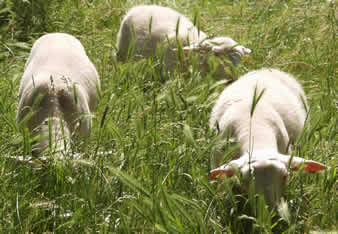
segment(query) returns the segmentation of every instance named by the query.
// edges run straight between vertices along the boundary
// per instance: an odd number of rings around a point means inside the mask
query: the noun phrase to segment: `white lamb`
[[[34,137],[40,137],[41,139],[34,151],[39,154],[48,148],[49,144],[54,144],[58,150],[62,150],[65,142],[69,141],[75,132],[85,138],[90,133],[92,113],[96,108],[98,101],[98,90],[100,86],[99,76],[94,66],[87,56],[85,50],[79,40],[70,35],[62,33],[52,33],[40,37],[34,44],[28,59],[26,63],[24,73],[20,84],[17,117],[18,123],[28,128]],[[51,126],[51,137],[49,137],[49,126]],[[61,154],[56,155],[62,158]],[[48,142],[50,138],[53,142]]]
[[[286,182],[288,174],[288,165],[293,170],[298,170],[303,162],[306,172],[316,172],[325,169],[325,166],[317,162],[287,155],[288,151],[287,147],[290,142],[294,142],[303,128],[306,117],[306,103],[304,91],[299,83],[290,75],[275,69],[260,69],[262,70],[253,71],[241,77],[235,82],[226,88],[220,96],[213,109],[210,120],[210,127],[219,129],[221,134],[229,134],[240,144],[240,158],[232,161],[211,171],[210,175],[211,179],[233,176],[236,169],[241,173],[247,186],[251,175],[255,178],[255,187],[257,193],[263,193],[268,204],[273,205],[280,201],[282,187]],[[257,104],[251,117],[251,110],[255,90],[257,98],[263,92],[261,97]]]
[[[251,50],[240,45],[232,39],[228,37],[219,37],[208,39],[208,36],[197,28],[188,18],[171,8],[153,5],[141,5],[130,9],[122,21],[117,40],[118,56],[124,60],[128,55],[129,49],[134,48],[134,54],[145,57],[149,57],[156,54],[156,49],[162,46],[168,47],[166,61],[167,69],[172,69],[176,66],[177,56],[176,52],[177,40],[182,44],[184,52],[195,51],[203,56],[207,55],[210,51],[215,55],[220,56],[224,55],[228,56],[234,65],[237,65],[240,60],[240,56],[248,54]],[[203,66],[207,66],[205,57]]]

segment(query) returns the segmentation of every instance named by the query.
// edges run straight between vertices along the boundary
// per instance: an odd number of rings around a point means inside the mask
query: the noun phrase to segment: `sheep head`
[[[241,45],[238,45],[238,43],[232,39],[228,37],[216,37],[214,38],[205,40],[200,43],[196,44],[192,44],[188,46],[183,47],[184,52],[188,52],[193,50],[210,52],[210,51],[217,56],[220,56],[227,55],[231,61],[235,66],[240,62],[242,56],[246,55],[252,52],[251,51],[251,50]]]
[[[257,151],[249,155],[248,153],[236,160],[234,160],[229,163],[215,169],[210,172],[210,179],[213,179],[233,176],[236,170],[239,171],[243,179],[243,186],[245,190],[248,190],[249,184],[252,180],[255,186],[255,192],[263,194],[266,201],[270,206],[274,206],[280,201],[282,190],[287,181],[289,164],[292,171],[293,170],[298,170],[304,163],[304,171],[314,173],[326,169],[326,166],[318,162],[297,157],[292,157],[288,155],[284,155],[271,151]]]

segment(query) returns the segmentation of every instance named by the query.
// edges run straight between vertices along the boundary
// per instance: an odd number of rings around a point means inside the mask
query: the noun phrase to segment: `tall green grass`
[[[76,1],[67,0],[63,1],[3,1],[4,10],[0,10],[0,151],[0,212],[0,233],[16,233],[52,231],[58,233],[136,233],[170,232],[174,233],[308,233],[312,230],[337,231],[337,120],[337,63],[336,30],[337,6],[335,1],[268,0],[258,1],[207,0],[193,1],[132,1],[112,0]],[[215,80],[212,74],[202,74],[195,68],[185,73],[176,72],[169,74],[163,73],[160,62],[147,59],[122,63],[115,59],[115,44],[120,22],[127,9],[135,5],[153,3],[171,7],[183,13],[200,25],[201,29],[209,34],[229,36],[254,51],[249,57],[245,58],[236,70],[238,75],[263,67],[277,67],[296,76],[304,85],[310,106],[309,121],[293,149],[296,155],[324,163],[331,168],[322,173],[310,175],[300,172],[292,173],[284,193],[286,203],[278,210],[271,211],[266,208],[262,199],[255,199],[253,194],[242,194],[233,178],[210,183],[207,177],[215,154],[220,147],[225,148],[224,162],[230,160],[232,148],[223,146],[229,144],[208,128],[208,121],[213,103],[228,83]],[[19,129],[15,121],[19,83],[31,44],[40,36],[48,32],[64,32],[72,34],[80,39],[100,75],[102,85],[100,104],[95,116],[91,137],[85,147],[82,159],[68,159],[64,162],[55,162],[38,169],[3,156],[23,155],[29,151],[29,139],[26,132]]]

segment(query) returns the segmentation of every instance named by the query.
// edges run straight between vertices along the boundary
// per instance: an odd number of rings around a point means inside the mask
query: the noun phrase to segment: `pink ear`
[[[210,180],[213,180],[223,178],[226,176],[226,177],[230,177],[234,175],[234,172],[231,167],[227,167],[226,169],[222,169],[218,168],[211,171],[209,175]]]
[[[324,165],[315,161],[309,160],[307,160],[304,162],[305,166],[304,171],[307,172],[314,173],[322,170],[326,170],[324,169],[328,168]],[[293,170],[297,170],[301,167],[295,167],[297,168],[293,168]]]
[[[186,54],[190,52],[200,53],[201,49],[201,46],[199,44],[195,43],[196,44],[191,44],[187,46],[185,46],[182,48],[184,53]]]
[[[190,52],[198,53],[201,51],[197,48],[185,47],[183,47],[183,50],[184,54],[188,54]]]
[[[308,160],[305,162],[306,166],[304,170],[306,172],[312,172],[310,173],[319,172],[317,171],[325,170],[326,168],[326,166],[320,163],[314,161]]]

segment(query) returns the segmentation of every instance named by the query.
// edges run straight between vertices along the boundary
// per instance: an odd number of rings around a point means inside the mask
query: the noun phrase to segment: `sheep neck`
[[[236,133],[239,142],[241,146],[240,151],[241,155],[246,154],[244,153],[260,150],[268,150],[266,149],[272,150],[278,152],[278,142],[275,129],[270,126],[266,123],[262,123],[254,121],[250,122],[249,120],[246,124],[246,127],[240,127]]]

